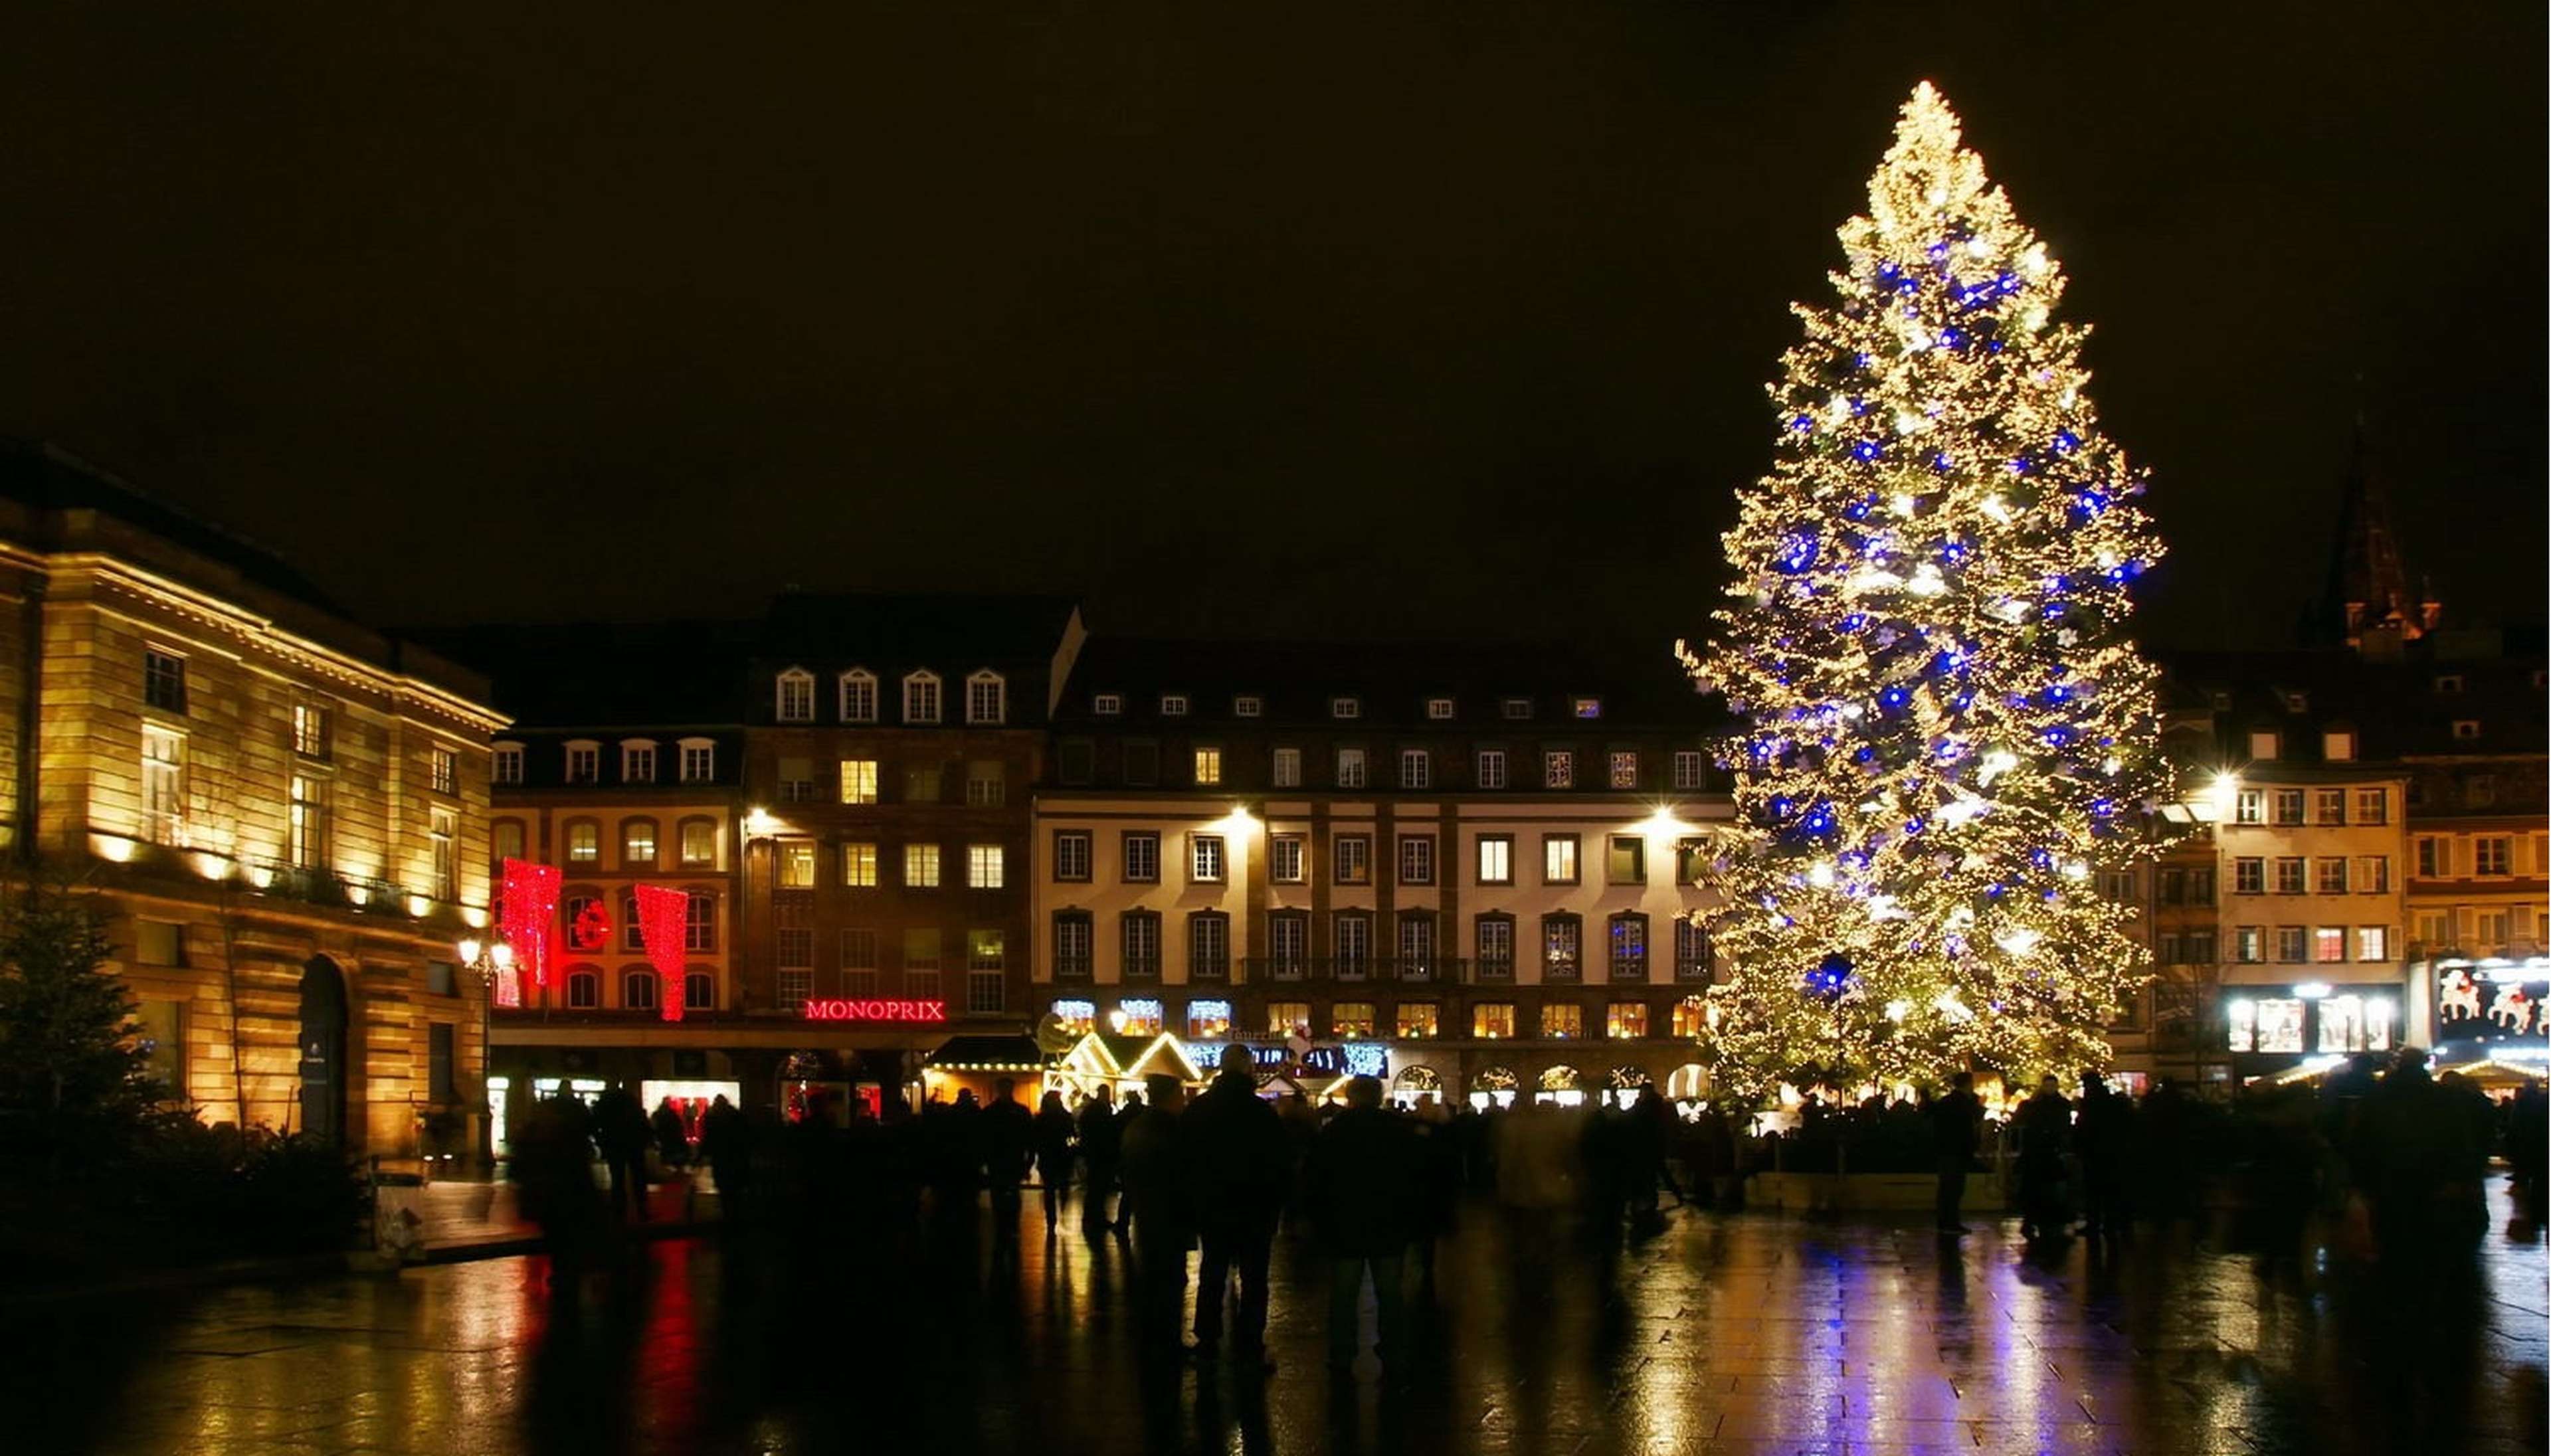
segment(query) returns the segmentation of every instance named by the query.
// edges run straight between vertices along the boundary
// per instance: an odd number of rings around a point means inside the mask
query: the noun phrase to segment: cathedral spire
[[[2365,420],[2360,409],[2355,422],[2338,534],[2334,548],[2327,609],[2348,646],[2362,648],[2369,634],[2397,634],[2398,641],[2414,641],[2436,625],[2440,607],[2423,584],[2413,593],[2394,527],[2386,483],[2368,441]]]

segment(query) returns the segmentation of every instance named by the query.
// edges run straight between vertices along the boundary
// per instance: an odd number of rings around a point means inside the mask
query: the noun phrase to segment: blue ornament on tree
[[[1851,987],[1852,962],[1839,952],[1826,956],[1806,977],[1804,989],[1810,997],[1830,1004],[1839,1000]]]

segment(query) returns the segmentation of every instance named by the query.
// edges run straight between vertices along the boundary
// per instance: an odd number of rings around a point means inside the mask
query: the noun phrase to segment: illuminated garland
[[[684,1016],[684,962],[688,899],[684,891],[642,884],[635,887],[636,911],[644,949],[662,984],[661,1014],[664,1021],[681,1021]]]
[[[500,1004],[520,1004],[532,987],[546,987],[550,980],[556,949],[556,917],[558,913],[561,877],[560,869],[508,857],[501,863],[501,929],[513,948],[522,988],[514,1001],[500,1000]]]
[[[1716,643],[1691,665],[1726,697],[1741,727],[1719,747],[1736,798],[1737,830],[1718,868],[1730,906],[1717,934],[1732,976],[1710,992],[1715,1026],[1705,1045],[1731,1092],[1759,1098],[1779,1084],[1935,1083],[1968,1066],[2023,1077],[2104,1063],[2101,1033],[2139,979],[2144,956],[2125,931],[2128,912],[2093,893],[2096,874],[2143,854],[2136,815],[2165,788],[2151,667],[2125,635],[2130,584],[2162,552],[2136,499],[2144,481],[2097,428],[2078,356],[2086,330],[2054,322],[2062,271],[1960,141],[1958,120],[1927,82],[1915,91],[1869,189],[1870,213],[1844,223],[1836,303],[1795,308],[1805,330],[1770,390],[1780,417],[1778,457],[1722,541],[1737,577]]]

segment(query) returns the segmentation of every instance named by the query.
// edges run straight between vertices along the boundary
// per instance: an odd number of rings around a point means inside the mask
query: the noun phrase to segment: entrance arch
[[[1705,1069],[1697,1063],[1686,1063],[1670,1072],[1665,1089],[1668,1098],[1678,1101],[1701,1098],[1707,1096],[1709,1082]]]
[[[1520,1080],[1512,1070],[1503,1066],[1489,1066],[1473,1075],[1469,1100],[1474,1107],[1484,1109],[1491,1106],[1502,1107],[1510,1105],[1516,1094]]]
[[[301,1131],[340,1146],[347,1134],[346,1116],[348,998],[345,978],[333,959],[316,955],[306,962],[299,983],[299,1092]]]
[[[1581,1105],[1584,1100],[1584,1081],[1577,1068],[1562,1064],[1547,1069],[1539,1075],[1536,1100],[1570,1106]]]

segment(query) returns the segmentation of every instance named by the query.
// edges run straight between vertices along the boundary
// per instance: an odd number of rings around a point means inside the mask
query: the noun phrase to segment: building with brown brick
[[[502,724],[482,679],[430,653],[357,624],[279,560],[61,454],[38,446],[0,448],[0,582],[12,627],[0,633],[0,778],[11,804],[8,840],[43,873],[67,875],[98,891],[119,974],[130,983],[158,1074],[203,1117],[318,1134],[374,1156],[415,1157],[423,1142],[465,1148],[478,1112],[483,988],[454,965],[454,940],[487,923],[487,741]]]

